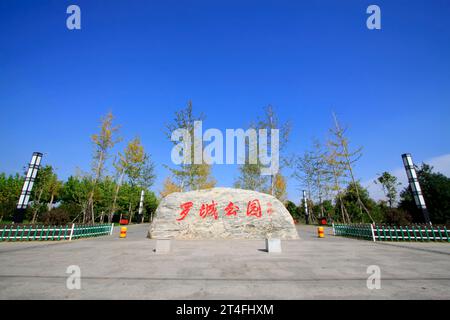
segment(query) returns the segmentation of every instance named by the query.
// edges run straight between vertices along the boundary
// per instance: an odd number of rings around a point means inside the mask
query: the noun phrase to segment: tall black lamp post
[[[305,216],[306,224],[309,224],[309,212],[308,207],[306,194],[306,190],[303,190],[303,200],[304,204]]]
[[[15,214],[13,218],[14,223],[22,223],[24,219],[25,212],[28,205],[31,194],[32,188],[38,172],[43,154],[39,152],[34,152],[26,174],[25,180],[22,189],[20,197],[17,206]]]
[[[413,194],[414,200],[417,206],[423,213],[424,219],[427,224],[431,224],[429,213],[426,206],[425,200],[422,193],[420,185],[418,180],[417,175],[414,164],[412,160],[411,154],[407,153],[402,155],[403,163],[405,168],[409,183],[411,189]]]

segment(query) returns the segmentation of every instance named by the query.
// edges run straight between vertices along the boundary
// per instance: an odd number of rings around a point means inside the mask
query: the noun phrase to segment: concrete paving
[[[155,254],[156,241],[146,238],[148,224],[129,226],[127,239],[119,239],[119,227],[112,236],[61,242],[44,242],[0,243],[0,299],[319,299],[450,299],[450,243],[379,243],[331,236],[331,229],[325,229],[325,238],[319,239],[316,235],[316,228],[311,226],[297,226],[301,240],[281,241],[282,253],[269,254],[265,250],[265,240],[172,241],[170,254]],[[66,283],[69,276],[66,271],[70,265],[78,265],[81,271],[81,289],[68,290]],[[381,273],[381,289],[367,289],[367,268],[371,265],[379,266]]]

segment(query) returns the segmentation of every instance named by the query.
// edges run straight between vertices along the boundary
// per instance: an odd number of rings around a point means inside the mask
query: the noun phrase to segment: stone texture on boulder
[[[213,188],[205,190],[172,193],[164,198],[159,205],[156,211],[155,217],[149,228],[148,238],[157,239],[264,239],[268,238],[289,239],[299,239],[292,217],[283,204],[273,196],[255,191],[229,188]],[[185,216],[180,213],[187,212]]]

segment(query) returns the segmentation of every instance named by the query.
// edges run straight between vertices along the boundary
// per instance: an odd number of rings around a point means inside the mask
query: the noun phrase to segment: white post
[[[143,214],[143,210],[144,194],[144,190],[141,191],[140,201],[138,214],[141,215]]]
[[[306,190],[303,190],[303,194],[304,208],[305,212],[306,224],[309,224],[309,213],[307,201],[306,194]]]
[[[373,241],[375,242],[376,241],[374,231],[373,224],[370,224],[372,235]]]
[[[75,224],[72,224],[71,230],[69,238],[69,241],[73,240],[72,239],[73,234],[74,230],[74,228]]]
[[[332,224],[333,235],[335,236],[336,235],[335,231],[334,222]]]
[[[110,234],[111,236],[113,234],[114,224],[115,223],[111,223],[111,227]]]

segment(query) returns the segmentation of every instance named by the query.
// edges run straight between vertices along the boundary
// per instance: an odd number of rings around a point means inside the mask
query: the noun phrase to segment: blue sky
[[[138,134],[156,164],[158,178],[153,189],[157,192],[168,173],[162,164],[170,164],[171,144],[163,134],[164,124],[172,119],[174,111],[183,107],[192,99],[195,111],[206,113],[204,128],[244,128],[271,103],[283,121],[292,120],[293,128],[287,153],[301,153],[310,146],[313,136],[324,140],[332,123],[331,111],[335,111],[342,122],[348,125],[351,144],[364,147],[364,155],[355,168],[360,181],[371,181],[379,172],[401,168],[401,154],[409,151],[417,162],[450,154],[450,23],[450,3],[446,0],[420,1],[160,1],[61,1],[1,0],[0,5],[0,149],[2,153],[0,171],[16,173],[27,163],[33,151],[45,152],[44,162],[56,167],[61,178],[74,174],[77,168],[89,171],[92,149],[89,136],[97,131],[99,118],[111,109],[116,116],[126,142]],[[223,165],[212,168],[220,186],[231,186],[237,174],[236,167]],[[366,9],[372,3],[381,7],[382,30],[366,29]],[[72,3],[81,7],[81,30],[70,31],[66,27],[66,9]],[[289,198],[297,201],[298,193],[294,181],[289,180]],[[441,164],[444,169],[450,166],[448,161]],[[123,149],[123,142],[114,152]]]

